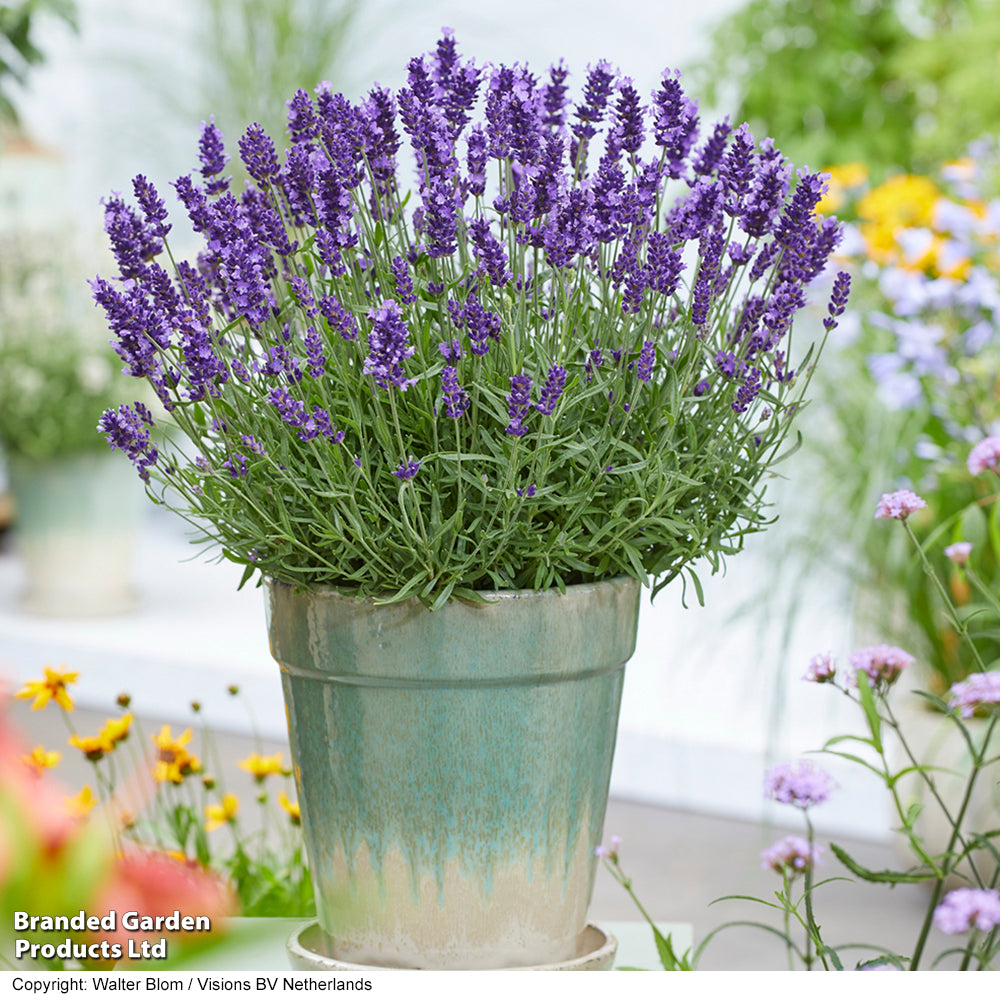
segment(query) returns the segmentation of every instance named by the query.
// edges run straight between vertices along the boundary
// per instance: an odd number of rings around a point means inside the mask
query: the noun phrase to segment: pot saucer
[[[296,971],[325,972],[355,972],[402,971],[389,966],[366,965],[347,962],[328,956],[329,942],[318,922],[314,921],[299,928],[290,935],[286,943],[286,949],[291,966]],[[612,969],[618,945],[617,939],[610,933],[593,924],[588,924],[577,940],[577,953],[569,959],[549,964],[510,967],[501,971],[607,971]]]

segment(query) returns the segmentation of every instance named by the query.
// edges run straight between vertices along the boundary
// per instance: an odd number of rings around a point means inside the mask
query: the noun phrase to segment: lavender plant
[[[290,147],[284,158],[257,124],[244,133],[237,148],[252,181],[239,195],[231,189],[223,138],[212,122],[202,127],[200,172],[173,183],[191,225],[205,244],[194,263],[173,260],[165,202],[143,176],[133,182],[138,210],[116,194],[105,202],[105,224],[121,273],[92,283],[128,372],[152,385],[171,421],[166,428],[141,404],[109,410],[100,422],[110,444],[129,453],[153,500],[172,506],[245,570],[294,583],[344,587],[394,600],[415,596],[431,607],[487,589],[559,587],[627,574],[659,587],[681,574],[701,589],[691,563],[704,557],[713,569],[765,523],[763,477],[780,458],[817,354],[813,344],[793,361],[791,321],[841,236],[837,221],[814,216],[825,182],[820,174],[793,170],[769,138],[758,145],[747,128],[718,123],[699,141],[698,104],[684,95],[677,74],[666,72],[647,105],[630,80],[602,62],[590,69],[575,104],[561,62],[542,79],[521,65],[482,67],[461,57],[447,30],[432,54],[408,62],[408,85],[393,93],[378,86],[357,104],[327,89],[298,93],[288,102]],[[826,326],[844,309],[849,280],[838,276]],[[404,190],[404,132],[416,167],[414,192]]]

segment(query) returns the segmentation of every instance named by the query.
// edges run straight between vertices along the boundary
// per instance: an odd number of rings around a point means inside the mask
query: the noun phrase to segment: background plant
[[[854,650],[845,669],[828,653],[814,657],[803,680],[838,690],[859,707],[863,732],[829,739],[823,750],[876,774],[888,790],[898,827],[912,856],[912,865],[902,870],[870,870],[835,843],[829,849],[853,878],[890,887],[904,883],[927,883],[928,906],[909,954],[890,953],[876,943],[858,942],[834,945],[824,940],[818,915],[822,887],[832,879],[815,881],[814,870],[821,860],[810,812],[835,796],[835,786],[829,775],[811,762],[777,765],[765,777],[765,795],[802,811],[806,837],[784,837],[762,853],[763,864],[783,878],[773,901],[734,896],[725,899],[748,899],[781,913],[780,927],[758,921],[732,921],[713,930],[694,950],[679,957],[639,903],[639,910],[651,925],[664,969],[693,969],[707,944],[726,927],[752,926],[779,937],[786,943],[789,968],[840,970],[849,962],[848,953],[861,951],[856,967],[918,970],[927,960],[931,927],[961,939],[930,962],[936,968],[949,957],[961,970],[994,968],[1000,949],[1000,829],[970,829],[970,808],[977,785],[995,785],[999,765],[992,739],[1000,716],[1000,673],[986,671],[977,637],[972,634],[912,526],[911,518],[928,507],[925,501],[909,489],[883,495],[875,517],[900,521],[925,573],[942,598],[955,631],[969,647],[977,669],[967,679],[951,685],[946,700],[925,692],[915,692],[945,715],[968,749],[970,767],[961,776],[962,793],[955,802],[946,801],[940,791],[941,771],[919,758],[889,693],[916,663],[907,651],[884,643]],[[904,780],[915,779],[933,805],[947,817],[950,833],[939,851],[925,841],[918,823],[923,806],[904,794]],[[977,444],[970,467],[1000,482],[1000,437],[990,437]],[[638,903],[631,881],[622,868],[616,844],[600,849],[612,874]],[[965,548],[951,551],[956,565],[964,565]],[[956,889],[947,887],[957,877],[968,884]],[[982,716],[985,726],[975,727],[967,721]],[[893,747],[901,751],[902,760],[894,759]]]
[[[166,725],[147,733],[127,694],[119,696],[116,717],[108,719],[96,732],[82,732],[76,725],[71,687],[78,681],[77,673],[47,667],[42,679],[27,683],[17,696],[32,699],[32,710],[56,706],[67,724],[68,750],[36,747],[24,761],[38,773],[55,768],[66,754],[80,754],[92,768],[93,780],[85,784],[74,800],[76,811],[99,817],[107,836],[119,850],[141,848],[166,854],[194,869],[217,873],[230,887],[243,916],[310,916],[314,913],[313,891],[299,830],[301,821],[289,769],[280,753],[264,754],[255,732],[256,749],[242,760],[229,762],[221,757],[215,735],[203,722],[202,705],[192,702],[193,726],[184,728]],[[230,783],[235,765],[250,777],[252,793],[239,795]],[[236,685],[229,688],[230,697],[242,697]]]
[[[36,18],[51,15],[57,17],[76,30],[76,4],[71,0],[22,0],[0,5],[0,134],[11,129],[16,130],[21,123],[16,107],[17,88],[23,87],[31,70],[41,64],[45,58],[35,41]]]
[[[752,0],[720,21],[713,32],[711,54],[694,70],[699,87],[715,105],[732,109],[736,118],[749,120],[757,132],[781,136],[786,150],[797,161],[822,166],[861,161],[878,181],[892,169],[925,170],[996,126],[994,75],[998,8],[994,0],[924,0],[918,3],[829,0]]]
[[[843,515],[842,536],[852,541],[841,548],[842,570],[860,589],[865,622],[878,624],[888,637],[912,647],[932,673],[931,687],[938,695],[972,668],[970,647],[959,642],[938,592],[903,538],[885,534],[866,516],[885,481],[918,490],[935,514],[917,513],[910,523],[973,633],[987,665],[1000,657],[996,612],[986,594],[997,590],[1000,534],[995,488],[981,477],[971,477],[953,442],[972,442],[996,431],[999,419],[996,372],[1000,363],[1000,290],[997,249],[1000,232],[1000,202],[997,198],[997,144],[994,140],[976,144],[967,158],[944,166],[939,177],[895,176],[856,201],[857,231],[848,240],[855,249],[853,265],[858,276],[851,314],[841,329],[852,336],[834,345],[817,388],[817,408],[811,441],[816,470],[831,498],[823,517]],[[964,571],[947,558],[946,547],[961,540],[974,544]],[[970,587],[969,579],[981,580],[982,588]]]
[[[131,374],[148,379],[183,436],[162,449],[149,444],[152,416],[144,407],[120,407],[101,421],[110,443],[129,452],[154,499],[171,504],[246,569],[291,582],[359,587],[360,592],[419,597],[430,605],[491,588],[548,588],[627,574],[664,584],[704,556],[713,569],[764,523],[761,480],[777,459],[811,372],[811,350],[792,368],[789,327],[840,236],[836,222],[814,217],[823,179],[803,171],[790,194],[791,167],[769,141],[757,148],[748,130],[719,125],[697,144],[697,110],[667,73],[647,109],[629,81],[603,63],[590,70],[581,102],[571,105],[561,65],[542,83],[522,67],[483,69],[460,59],[448,34],[431,57],[409,62],[409,85],[396,94],[377,88],[357,106],[321,87],[314,99],[300,90],[289,104],[292,145],[282,164],[270,139],[255,125],[240,139],[240,154],[254,182],[237,200],[224,173],[226,157],[217,128],[206,125],[201,139],[201,186],[186,176],[175,184],[193,226],[207,241],[197,267],[181,262],[171,275],[158,261],[170,226],[162,200],[142,176],[134,182],[140,213],[115,197],[105,218],[123,285],[99,279],[94,286]],[[420,201],[401,192],[398,127],[410,134]],[[838,280],[826,327],[834,325],[848,294],[846,275]],[[485,124],[467,126],[480,90],[485,90]]]
[[[127,384],[118,359],[108,345],[79,275],[82,256],[74,252],[72,233],[34,230],[0,233],[0,312],[4,316],[0,334],[0,445],[9,457],[42,460],[101,450],[102,440],[94,432],[103,410],[120,400]]]

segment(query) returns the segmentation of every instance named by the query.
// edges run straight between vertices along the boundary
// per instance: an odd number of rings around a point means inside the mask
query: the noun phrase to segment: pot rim
[[[543,590],[517,589],[474,591],[488,603],[492,604],[511,599],[528,599],[543,600],[570,595],[583,596],[614,583],[623,587],[632,585],[641,590],[642,584],[637,578],[627,575],[620,575],[586,583],[567,585],[564,594],[557,586]],[[357,597],[357,588],[340,588],[329,585],[314,588],[307,584],[299,582],[294,583],[265,575],[263,582],[269,588],[288,587],[298,594],[324,598],[338,598],[356,603],[367,603],[378,606],[402,605],[411,602],[419,602],[419,598],[414,595],[399,601],[381,599],[375,595]],[[460,603],[474,606],[478,603],[461,597],[450,597],[446,604]]]

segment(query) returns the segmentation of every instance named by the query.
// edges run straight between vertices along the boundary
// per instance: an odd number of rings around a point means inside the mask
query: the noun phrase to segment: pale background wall
[[[762,631],[746,616],[734,618],[735,608],[791,583],[773,572],[774,558],[788,538],[780,524],[732,564],[727,577],[708,581],[707,607],[682,609],[679,588],[671,587],[642,612],[639,645],[628,672],[613,790],[639,799],[741,816],[759,815],[762,772],[767,763],[813,749],[854,717],[831,693],[799,682],[812,653],[849,648],[848,611],[842,582],[813,576],[799,594],[806,612],[785,646],[779,622]],[[261,729],[280,734],[284,725],[277,671],[267,653],[259,591],[234,592],[239,573],[232,567],[178,562],[187,554],[179,526],[160,512],[149,510],[141,557],[144,603],[137,615],[100,622],[47,622],[27,620],[16,609],[19,567],[9,558],[0,559],[0,667],[18,679],[37,674],[43,662],[67,662],[81,673],[90,696],[106,700],[127,687],[139,703],[184,718],[189,700],[198,697],[222,724],[241,724],[242,716],[220,692],[236,679],[252,697]],[[183,91],[194,70],[183,42],[194,0],[170,3],[81,0],[83,31],[78,39],[58,27],[47,33],[49,58],[24,106],[25,118],[40,141],[62,151],[70,168],[64,206],[84,229],[100,227],[100,199],[112,190],[129,191],[131,176],[143,171],[162,189],[195,164],[198,120],[180,122],[166,110],[170,93]],[[472,4],[441,0],[417,4],[369,0],[359,42],[345,71],[345,91],[356,96],[375,78],[387,86],[401,83],[406,56],[431,49],[441,25],[455,29],[461,48],[481,60],[527,61],[540,70],[563,56],[579,81],[587,64],[605,57],[629,72],[642,92],[651,91],[662,69],[687,63],[704,45],[704,25],[737,5],[738,0],[704,0],[699,4],[674,2],[514,0]],[[828,825],[875,837],[884,826],[884,812],[874,787],[831,765],[846,790],[838,816],[827,818]],[[782,508],[790,517],[801,498],[794,483]]]

